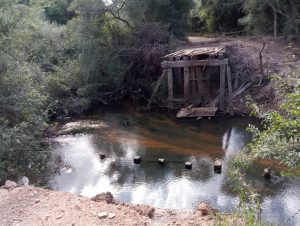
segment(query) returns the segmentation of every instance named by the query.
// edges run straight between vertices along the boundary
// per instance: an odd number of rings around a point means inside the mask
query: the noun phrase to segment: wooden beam
[[[173,99],[174,95],[173,88],[173,73],[172,68],[168,68],[170,69],[167,69],[168,79],[168,100],[169,100]],[[170,100],[169,102],[169,107],[172,111],[173,109],[173,104]]]
[[[227,74],[228,90],[228,109],[230,114],[233,115],[232,101],[232,84],[231,69],[229,65],[227,67],[227,71],[226,75]]]
[[[227,66],[224,65],[220,66],[220,107],[219,107],[221,111],[224,111],[225,95],[225,79],[226,67]]]
[[[226,58],[222,60],[215,59],[205,60],[197,60],[185,61],[187,60],[181,61],[166,61],[162,62],[161,67],[164,68],[172,68],[185,67],[189,67],[206,66],[217,66],[228,65],[228,59]]]
[[[158,89],[166,74],[166,70],[163,70],[163,71],[157,83],[151,96],[149,100],[147,105],[147,109],[150,110],[152,101],[153,101],[155,95],[158,90]]]

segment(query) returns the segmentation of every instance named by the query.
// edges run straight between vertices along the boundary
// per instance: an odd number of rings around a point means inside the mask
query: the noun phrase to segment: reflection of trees
[[[257,164],[249,171],[246,172],[245,177],[245,182],[255,189],[262,199],[269,197],[273,197],[277,195],[285,188],[287,181],[287,179],[276,176],[275,176],[270,180],[266,180],[262,175],[263,170],[263,166]],[[222,192],[229,195],[234,196],[238,195],[238,192],[239,188],[236,184],[233,178],[229,176],[226,176],[223,181],[221,191],[222,189]]]
[[[70,182],[66,182],[63,184],[73,183],[71,185],[78,193],[86,186],[88,180],[89,186],[96,186],[102,173],[109,179],[110,183],[117,187],[131,187],[143,183],[159,187],[161,183],[168,183],[178,179],[185,179],[194,184],[208,184],[215,185],[217,190],[231,196],[236,196],[230,187],[230,178],[227,177],[227,168],[231,161],[226,157],[223,165],[223,171],[221,175],[215,175],[213,171],[213,160],[203,157],[191,157],[186,154],[157,148],[146,148],[138,144],[139,140],[138,136],[152,138],[148,140],[167,142],[176,145],[180,143],[190,148],[196,147],[197,148],[205,147],[209,156],[209,147],[218,145],[224,133],[228,130],[228,136],[225,140],[224,146],[226,150],[230,146],[231,134],[233,130],[232,121],[224,119],[218,119],[198,121],[192,120],[172,121],[164,116],[152,114],[126,115],[115,115],[106,116],[103,121],[108,121],[109,128],[96,134],[90,136],[88,140],[90,151],[94,153],[94,157],[81,157],[76,161],[81,162],[74,168],[81,171],[73,175]],[[142,164],[136,166],[133,162],[133,157],[139,154],[142,158]],[[184,161],[192,161],[193,167],[192,171],[184,169]],[[122,136],[128,137],[129,132],[132,137],[133,143],[122,142]],[[167,161],[164,167],[160,166],[157,162],[158,158],[163,158]],[[122,120],[130,120],[130,126],[125,128],[122,124]],[[104,160],[100,160],[97,153],[104,153],[108,157]],[[203,132],[207,134],[217,135],[217,139],[209,137],[203,136]],[[113,131],[113,140],[104,133]],[[100,161],[101,172],[92,171],[98,168]],[[248,121],[238,127],[246,127]],[[63,175],[64,179],[68,179],[71,175]],[[257,180],[254,176],[250,180]],[[72,144],[76,147],[76,141]],[[206,146],[202,146],[204,142]],[[83,152],[86,150],[79,150]]]
[[[231,158],[235,155],[239,153],[239,150],[229,150],[231,140],[234,140],[234,142],[240,142],[241,138],[238,137],[237,134],[243,134],[243,142],[246,143],[249,138],[249,134],[245,133],[240,127],[236,128],[230,127],[232,128],[227,130],[227,135],[223,141],[224,142],[223,146],[226,154],[223,162],[222,173],[224,175],[221,189],[223,193],[227,194],[232,196],[237,194],[236,190],[239,189],[235,184],[234,179],[227,175],[228,168],[230,168]],[[253,166],[248,169],[245,173],[245,177],[246,183],[248,183],[251,187],[255,188],[262,198],[273,196],[278,194],[282,188],[283,184],[279,177],[273,177],[270,181],[266,180],[262,175],[264,166],[258,164],[254,164]],[[276,186],[273,184],[276,183]]]

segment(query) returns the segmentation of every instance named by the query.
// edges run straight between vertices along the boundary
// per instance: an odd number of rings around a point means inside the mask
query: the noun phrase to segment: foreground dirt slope
[[[132,205],[127,205],[113,200],[109,205],[105,199],[94,201],[85,197],[76,196],[71,194],[32,187],[18,187],[10,190],[4,189],[0,189],[0,226],[22,225],[52,225],[50,226],[58,225],[86,225],[90,226],[95,225],[214,225],[215,221],[213,215],[200,211],[193,213],[184,212],[178,213],[173,211],[154,209],[148,206]],[[102,218],[98,214],[105,212],[110,215]]]

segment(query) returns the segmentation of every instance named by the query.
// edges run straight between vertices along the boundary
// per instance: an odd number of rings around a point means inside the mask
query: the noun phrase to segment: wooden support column
[[[202,72],[200,67],[196,67],[196,75],[198,86],[199,99],[201,100],[202,107],[205,105],[204,100],[205,102],[204,97],[204,89],[202,79],[203,79],[202,76]]]
[[[151,96],[147,105],[147,109],[150,110],[152,101],[153,101],[155,95],[158,90],[160,85],[164,78],[166,74],[166,70],[164,69],[157,83]]]
[[[232,100],[232,84],[231,69],[229,65],[227,67],[227,71],[226,75],[227,74],[228,90],[228,110],[231,115],[233,115]]]
[[[173,73],[172,68],[170,68],[167,70],[168,80],[168,93],[169,107],[172,111],[174,107],[173,108],[173,104],[172,100],[174,99],[173,82]]]
[[[222,111],[224,111],[225,97],[225,77],[226,69],[226,65],[221,65],[220,68],[220,104],[219,109]]]
[[[184,98],[186,101],[186,103],[189,99],[190,88],[189,84],[190,78],[189,68],[188,66],[184,66]],[[187,57],[183,57],[184,62],[188,61],[188,58]]]

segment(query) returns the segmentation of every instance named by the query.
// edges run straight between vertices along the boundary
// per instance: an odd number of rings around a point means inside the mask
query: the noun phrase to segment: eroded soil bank
[[[178,212],[167,210],[155,209],[149,206],[135,205],[128,205],[114,200],[110,193],[99,195],[91,199],[62,192],[47,190],[30,186],[25,187],[20,187],[0,188],[0,225],[4,226],[19,225],[52,225],[90,225],[88,226],[97,225],[214,225],[216,222],[216,218],[213,213],[215,210],[202,204],[195,212]],[[230,216],[225,217],[230,220]]]

